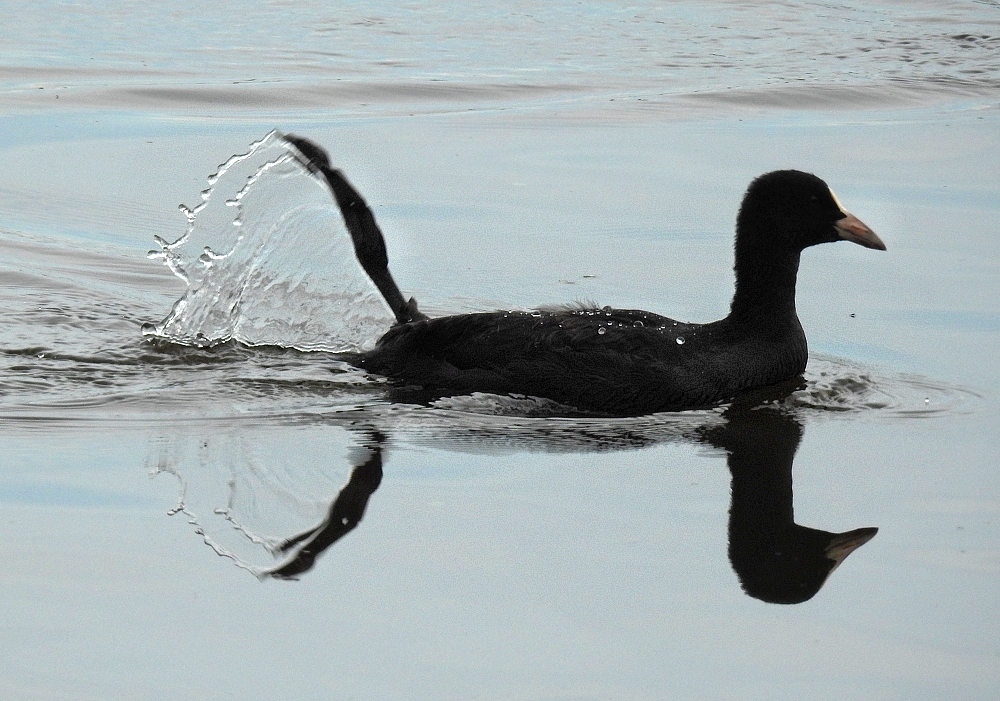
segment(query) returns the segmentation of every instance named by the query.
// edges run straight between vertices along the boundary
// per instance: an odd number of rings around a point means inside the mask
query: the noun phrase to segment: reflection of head
[[[817,593],[832,572],[848,554],[868,541],[877,533],[877,528],[861,528],[841,534],[836,534],[794,525],[783,532],[748,537],[745,530],[738,535],[730,522],[730,558],[745,592],[751,596],[769,603],[794,604],[809,600]]]
[[[813,597],[836,567],[852,552],[872,538],[878,529],[864,528],[838,534],[796,525],[793,518],[792,462],[803,431],[802,425],[792,416],[768,406],[751,407],[734,405],[726,414],[727,422],[704,432],[703,436],[711,444],[726,450],[732,478],[732,498],[729,527],[729,554],[732,565],[746,593],[769,603],[801,603]]]

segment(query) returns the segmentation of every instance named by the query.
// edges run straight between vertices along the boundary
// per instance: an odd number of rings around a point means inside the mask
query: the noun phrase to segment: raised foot
[[[329,156],[323,148],[308,140],[302,137],[290,134],[285,134],[283,139],[294,146],[298,151],[300,155],[304,157],[303,164],[312,172],[316,172],[324,168],[330,168]]]

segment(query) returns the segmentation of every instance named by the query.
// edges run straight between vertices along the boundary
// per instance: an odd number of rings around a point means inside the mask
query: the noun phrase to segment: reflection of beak
[[[886,246],[876,234],[865,224],[856,217],[849,213],[845,213],[845,217],[835,222],[835,227],[839,236],[843,239],[856,243],[865,247],[880,250],[886,250]]]
[[[877,533],[879,529],[872,527],[858,529],[835,535],[831,540],[825,550],[826,557],[835,563],[831,571],[841,564],[852,552],[872,539]]]

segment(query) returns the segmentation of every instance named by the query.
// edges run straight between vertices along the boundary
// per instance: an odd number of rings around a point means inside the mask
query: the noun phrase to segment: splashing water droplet
[[[173,243],[155,239],[162,251],[156,256],[189,286],[166,318],[145,335],[194,346],[212,345],[234,339],[250,345],[276,345],[307,350],[353,351],[371,346],[393,320],[373,283],[356,262],[349,234],[336,224],[336,208],[325,185],[296,161],[279,132],[272,132],[244,152],[231,158],[213,175],[198,207],[181,207],[188,220],[187,232]]]
[[[682,345],[685,343],[685,339],[683,336],[679,336],[675,338],[677,345]]]

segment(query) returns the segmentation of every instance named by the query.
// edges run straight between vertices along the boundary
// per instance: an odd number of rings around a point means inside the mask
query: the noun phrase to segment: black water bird
[[[827,185],[815,175],[793,170],[774,171],[758,177],[749,185],[737,217],[735,248],[736,288],[728,317],[708,324],[684,323],[646,311],[599,308],[568,308],[532,311],[501,311],[430,318],[420,312],[414,299],[406,300],[389,274],[385,242],[369,207],[340,171],[331,168],[324,149],[300,137],[286,136],[310,171],[322,174],[331,188],[351,236],[359,262],[385,298],[397,321],[371,351],[345,356],[347,362],[433,396],[473,393],[516,394],[547,398],[576,409],[612,415],[635,415],[712,406],[751,390],[799,377],[807,363],[807,341],[795,311],[795,286],[801,250],[813,245],[845,239],[872,249],[885,250],[885,245],[869,227],[843,209]]]

